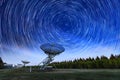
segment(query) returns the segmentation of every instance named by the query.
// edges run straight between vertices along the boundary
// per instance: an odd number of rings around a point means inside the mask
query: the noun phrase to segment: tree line
[[[52,66],[56,68],[61,68],[66,69],[64,68],[71,69],[71,68],[78,69],[116,69],[120,68],[120,55],[115,55],[111,54],[111,56],[109,58],[105,56],[98,57],[98,55],[96,58],[92,58],[90,57],[85,59],[83,58],[73,60],[60,62],[54,62],[50,64]]]
[[[1,70],[4,66],[4,64],[0,56],[0,68]]]

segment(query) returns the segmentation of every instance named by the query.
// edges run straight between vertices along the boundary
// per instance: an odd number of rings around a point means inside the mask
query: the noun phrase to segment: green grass
[[[31,72],[31,73],[26,71],[18,70],[0,70],[0,80],[120,80],[120,70],[97,70],[93,69],[95,70],[88,70],[84,69],[86,70],[82,69],[84,70],[74,69],[58,69],[60,70],[56,70],[51,72]]]

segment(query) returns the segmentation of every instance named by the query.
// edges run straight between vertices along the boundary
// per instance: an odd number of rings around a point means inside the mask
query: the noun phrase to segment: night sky
[[[55,61],[72,60],[76,58],[80,58],[94,57],[104,55],[109,57],[112,54],[120,54],[120,0],[0,0],[0,57],[2,57],[5,62],[12,63],[16,64],[21,62],[21,60],[27,60],[31,62],[31,64],[37,64],[43,59],[47,56],[46,55],[40,48],[40,45],[44,43],[56,43],[60,44],[65,47],[65,52],[61,54],[55,58]]]

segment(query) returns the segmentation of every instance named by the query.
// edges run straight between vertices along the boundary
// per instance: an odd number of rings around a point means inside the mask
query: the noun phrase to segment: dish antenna
[[[25,68],[25,65],[31,63],[28,61],[22,61],[22,62],[24,65]]]
[[[44,52],[44,53],[48,55],[49,56],[45,58],[39,65],[42,63],[43,64],[40,69],[43,70],[47,67],[48,64],[51,64],[49,63],[53,61],[55,56],[60,54],[61,53],[65,51],[65,48],[60,45],[61,44],[53,43],[44,43],[46,44],[42,44],[40,47]]]

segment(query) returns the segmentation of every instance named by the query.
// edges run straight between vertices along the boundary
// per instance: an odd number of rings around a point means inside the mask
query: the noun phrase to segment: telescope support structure
[[[46,69],[48,64],[50,64],[50,61],[51,63],[54,59],[55,55],[51,54],[48,54],[48,58],[47,56],[40,64],[39,62],[39,66],[41,66],[40,69],[41,70],[45,70]],[[43,65],[41,65],[41,64],[42,64]]]

